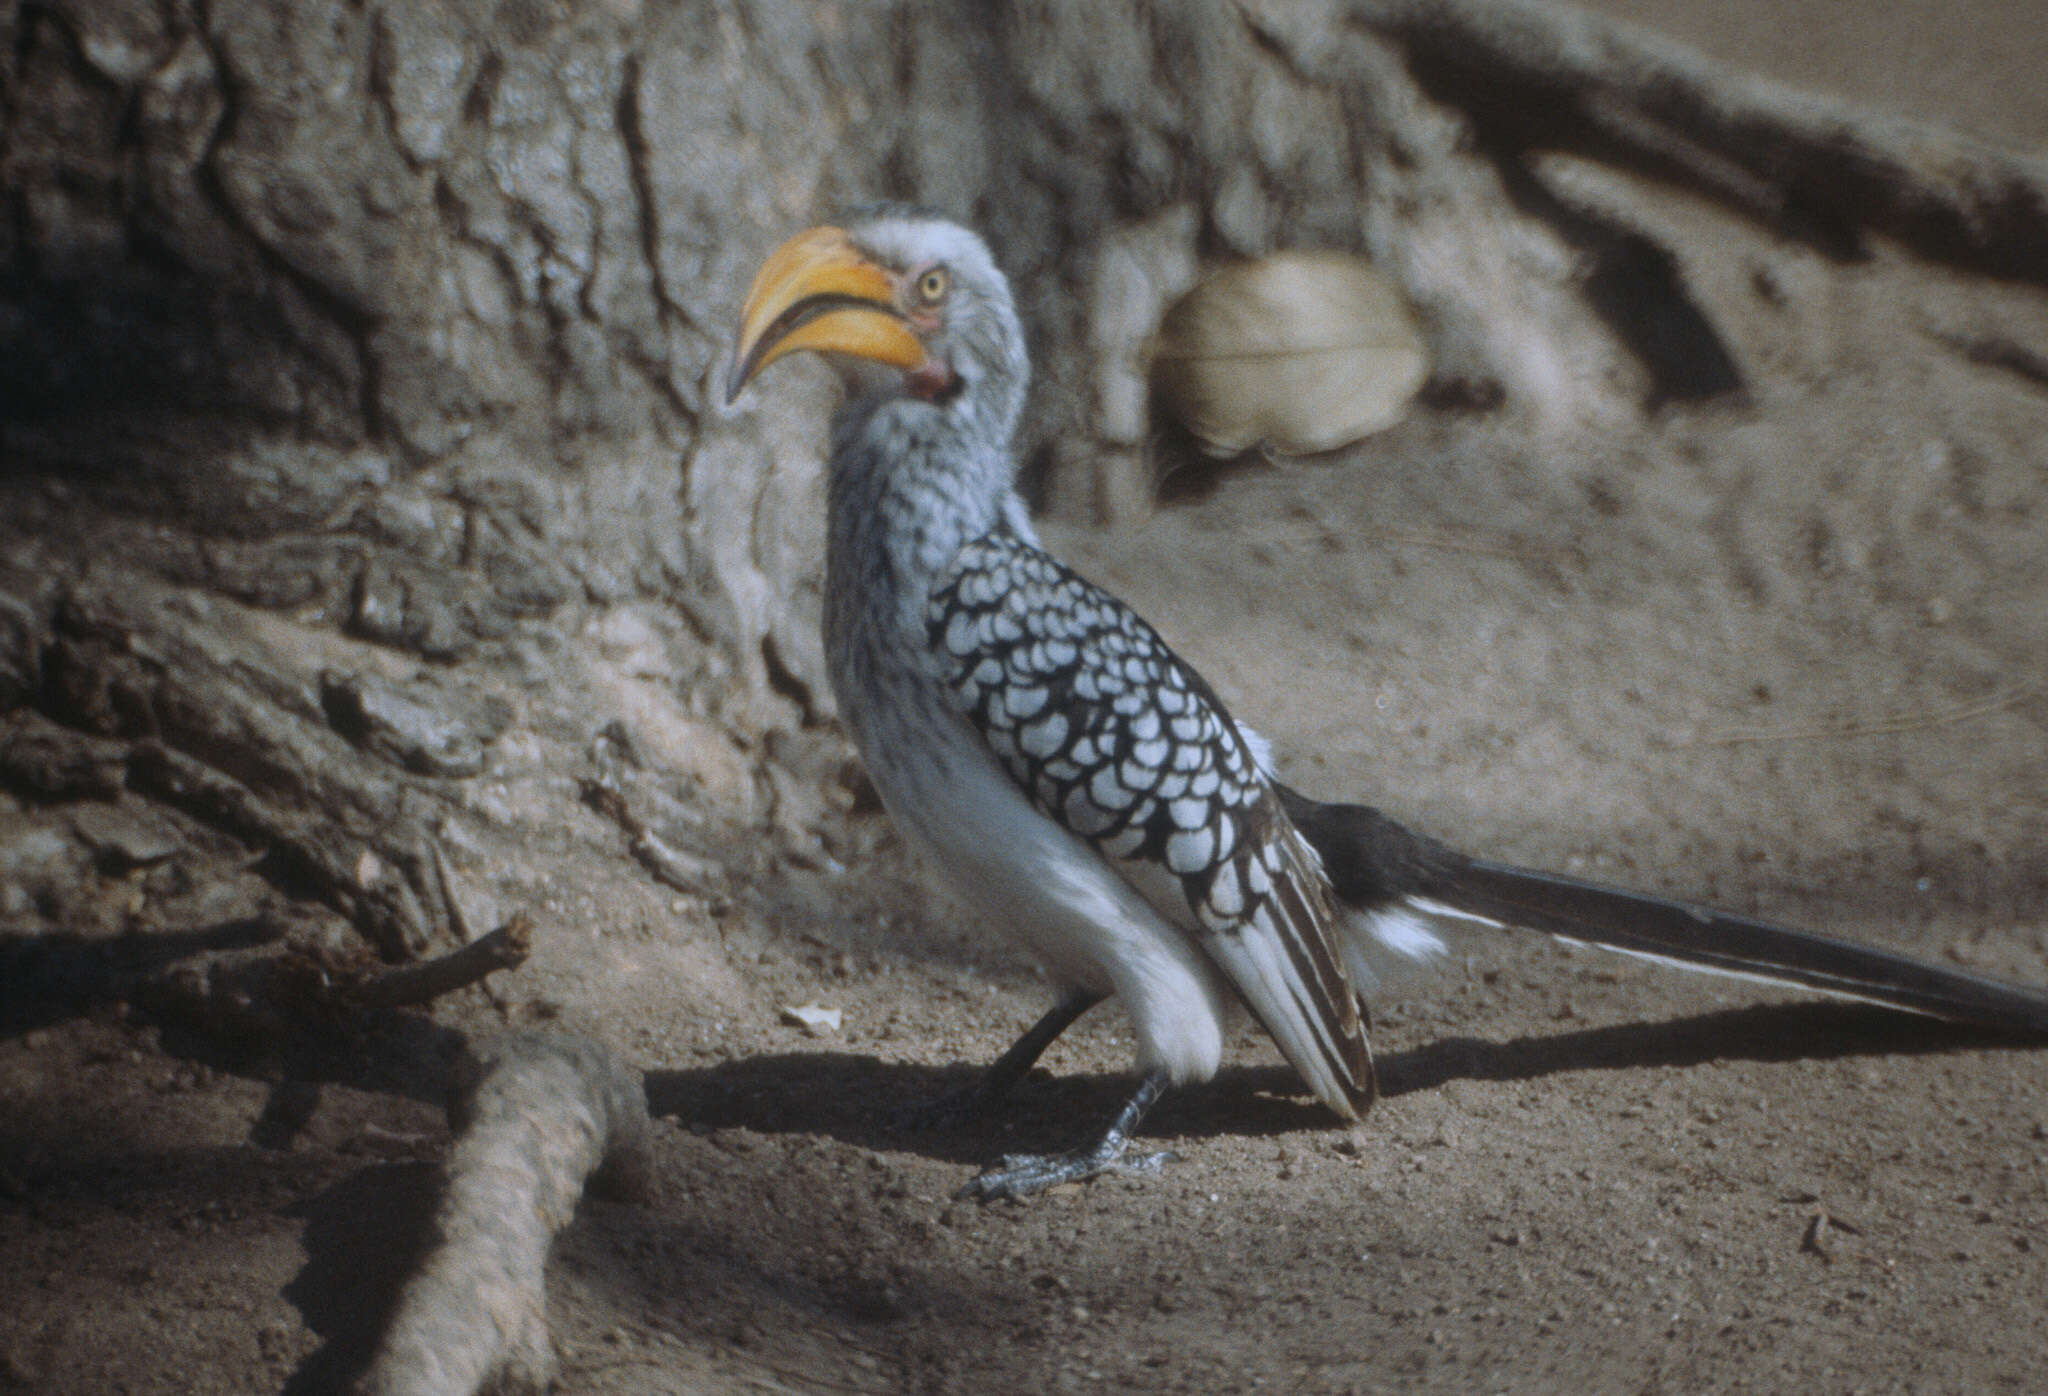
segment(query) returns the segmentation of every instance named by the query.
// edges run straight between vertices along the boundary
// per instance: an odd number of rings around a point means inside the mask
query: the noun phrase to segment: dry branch
[[[422,1004],[478,982],[497,971],[515,969],[524,963],[531,949],[532,925],[523,912],[517,913],[503,926],[449,954],[387,972],[354,990],[354,998],[369,1010]]]
[[[346,916],[389,958],[411,958],[446,940],[447,915],[423,863],[427,840],[415,786],[334,731],[307,682],[228,611],[176,602],[177,591],[112,560],[66,593],[47,649],[43,707],[62,723],[128,742],[128,783],[278,856]]]
[[[361,1396],[460,1396],[486,1389],[502,1393],[545,1392],[557,1367],[545,1316],[544,1267],[553,1236],[569,1221],[592,1174],[627,1196],[645,1197],[651,1182],[651,1129],[640,1075],[594,1041],[560,1033],[519,1032],[486,1044],[466,1065],[464,1087],[450,1106],[451,1123],[461,1132],[448,1162],[447,1186],[435,1222],[437,1244],[408,1283],[373,1363],[355,1388]]]
[[[253,945],[201,948],[166,963],[108,977],[102,988],[104,997],[130,999],[209,1037],[271,1058],[317,1057],[341,1043],[354,1043],[404,1019],[393,1010],[424,1005],[497,972],[519,968],[530,952],[532,927],[523,913],[468,946],[421,963],[383,970],[329,913],[313,911],[294,917],[284,932]]]

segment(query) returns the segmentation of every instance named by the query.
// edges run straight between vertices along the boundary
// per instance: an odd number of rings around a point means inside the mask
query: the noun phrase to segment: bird
[[[828,437],[824,639],[831,689],[877,793],[902,835],[979,913],[1024,944],[1060,991],[1056,1003],[969,1088],[935,1108],[930,1119],[970,1115],[994,1106],[1068,1026],[1104,999],[1117,998],[1131,1019],[1138,1082],[1106,1126],[1069,1151],[1007,1155],[972,1178],[962,1196],[1012,1199],[1108,1173],[1155,1173],[1172,1155],[1131,1149],[1141,1119],[1164,1091],[1213,1077],[1237,1014],[1248,1010],[1312,1093],[1342,1121],[1361,1120],[1377,1097],[1367,996],[1390,970],[1442,957],[1459,927],[1522,929],[1697,969],[1772,981],[2013,1033],[2048,1035],[2048,995],[1830,937],[1463,854],[1366,805],[1315,801],[1277,778],[1269,746],[1142,617],[1045,550],[1019,491],[1015,439],[1031,374],[1024,332],[1007,279],[977,233],[926,210],[887,204],[789,238],[763,262],[743,301],[725,388],[729,407],[766,367],[800,351],[824,356],[845,382]]]

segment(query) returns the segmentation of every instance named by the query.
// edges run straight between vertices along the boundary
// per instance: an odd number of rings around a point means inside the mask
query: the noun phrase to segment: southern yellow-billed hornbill
[[[802,349],[825,353],[844,370],[849,392],[832,421],[825,643],[839,706],[886,806],[907,836],[997,925],[1025,941],[1066,995],[983,1079],[970,1101],[994,1099],[1088,1006],[1115,994],[1133,1020],[1141,1084],[1104,1135],[1069,1155],[1009,1157],[967,1186],[986,1199],[1115,1170],[1151,1170],[1162,1156],[1128,1156],[1128,1135],[1163,1088],[1213,1076],[1235,1004],[1246,1005],[1310,1088],[1341,1118],[1361,1117],[1376,1094],[1362,994],[1389,962],[1440,955],[1443,927],[1461,921],[1524,928],[1694,967],[1767,979],[2000,1029],[2048,1034],[2048,996],[1853,944],[1462,855],[1361,806],[1318,804],[1276,781],[1261,743],[1141,617],[1042,550],[1014,484],[1013,433],[1025,399],[1029,362],[1009,289],[982,240],[957,225],[891,209],[851,225],[803,232],[769,257],[746,300],[728,390],[733,395],[773,360]]]

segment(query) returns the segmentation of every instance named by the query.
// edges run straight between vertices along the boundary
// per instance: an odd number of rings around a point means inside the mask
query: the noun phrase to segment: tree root
[[[546,1391],[558,1370],[545,1314],[544,1267],[553,1237],[572,1217],[587,1180],[628,1198],[645,1200],[652,1185],[651,1129],[641,1076],[594,1041],[561,1033],[525,1031],[502,1036],[478,1050],[463,1064],[461,1086],[450,1106],[450,1120],[460,1134],[448,1161],[446,1189],[435,1220],[437,1243],[407,1285],[373,1362],[355,1387],[358,1396],[465,1396],[471,1392],[525,1393]]]
[[[432,960],[385,969],[329,915],[300,913],[283,937],[284,943],[211,949],[109,979],[100,996],[132,1000],[159,1019],[256,1058],[281,1064],[289,1074],[361,1076],[368,1061],[372,1078],[401,1081],[425,1078],[404,1060],[404,1048],[364,1053],[365,1043],[408,1041],[427,1020],[398,1010],[424,1005],[499,972],[518,968],[530,953],[532,928],[524,913],[472,943]]]
[[[65,592],[44,633],[32,635],[37,703],[50,718],[21,710],[0,721],[0,777],[45,799],[114,798],[125,787],[161,800],[271,855],[275,871],[294,889],[312,893],[348,918],[387,959],[404,960],[464,939],[433,860],[429,827],[451,779],[476,774],[508,717],[496,700],[470,700],[445,685],[416,683],[403,692],[374,676],[321,672],[314,683],[231,608],[216,607],[120,567],[105,564]]]
[[[1834,101],[1715,64],[1678,42],[1582,11],[1521,0],[1352,0],[1344,12],[1352,22],[1401,41],[1424,85],[1466,111],[1492,142],[1515,148],[1566,145],[1616,157],[1702,189],[1776,230],[1842,255],[1859,255],[1864,228],[1895,237],[1922,253],[1999,276],[2048,281],[2040,250],[2048,238],[2048,164],[1955,133]]]

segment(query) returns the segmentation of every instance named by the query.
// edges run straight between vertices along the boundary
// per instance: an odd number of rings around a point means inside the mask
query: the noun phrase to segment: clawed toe
[[[1006,1155],[994,1166],[969,1181],[954,1196],[984,1202],[1027,1197],[1064,1183],[1082,1183],[1109,1173],[1150,1175],[1160,1172],[1167,1163],[1178,1161],[1178,1155],[1169,1150],[1131,1155],[1120,1151],[1107,1156],[1097,1147],[1056,1155]]]

